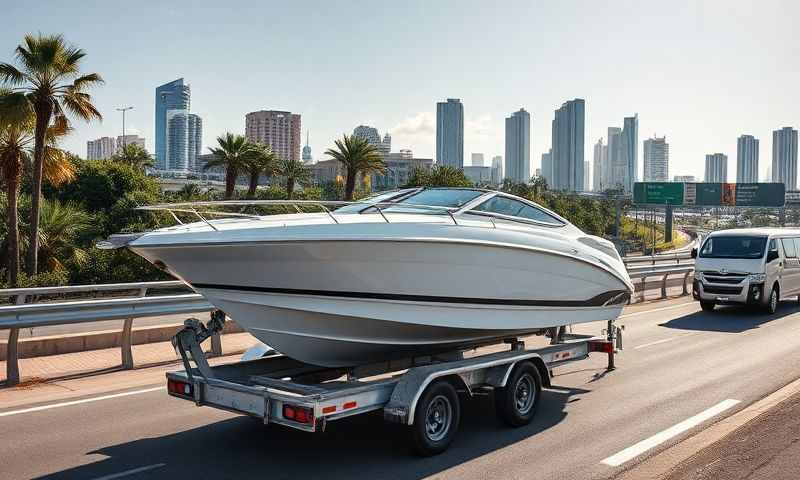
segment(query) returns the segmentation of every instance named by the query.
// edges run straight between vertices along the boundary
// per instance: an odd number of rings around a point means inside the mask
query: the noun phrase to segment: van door
[[[765,290],[763,294],[765,298],[769,295],[769,289],[771,288],[775,281],[781,282],[781,276],[783,268],[783,260],[777,239],[773,238],[769,240],[767,254],[765,258],[765,269],[764,271],[766,275],[765,284]],[[767,263],[767,260],[771,255],[775,258]]]
[[[784,298],[796,294],[800,289],[800,262],[798,262],[797,253],[794,242],[792,238],[782,238],[780,240],[783,251],[783,270],[781,276],[781,297]]]

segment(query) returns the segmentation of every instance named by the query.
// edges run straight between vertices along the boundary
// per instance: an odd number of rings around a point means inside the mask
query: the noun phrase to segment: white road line
[[[638,443],[619,452],[601,461],[601,463],[614,467],[618,466],[678,435],[738,404],[740,400],[727,399],[698,414],[683,421]]]
[[[676,339],[683,338],[695,335],[698,333],[690,333],[688,334],[680,335],[660,340],[654,341],[647,343],[635,346],[634,349],[639,349],[648,347],[669,342]]]
[[[629,317],[651,313],[668,310],[686,307],[689,306],[695,306],[699,305],[695,302],[686,302],[688,303],[683,303],[676,305],[668,306],[655,309],[645,310],[622,315],[617,318],[624,318]]]
[[[137,468],[113,474],[95,478],[94,480],[110,480],[120,478],[126,476],[131,475],[142,472],[165,466],[166,464],[162,463],[158,463]]]
[[[10,416],[20,414],[28,413],[81,404],[116,398],[152,392],[160,390],[164,390],[164,386],[159,386],[145,389],[95,397],[72,401],[40,406],[5,412],[0,412],[0,417]]]

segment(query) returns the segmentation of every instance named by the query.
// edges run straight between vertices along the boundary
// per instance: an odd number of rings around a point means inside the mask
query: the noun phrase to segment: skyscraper
[[[280,159],[300,161],[301,130],[301,116],[287,111],[261,110],[246,114],[245,123],[245,134],[248,141],[269,146]]]
[[[475,166],[482,167],[484,163],[484,154],[482,153],[472,153],[471,156],[471,166]]]
[[[591,169],[589,161],[584,161],[584,176],[583,191],[587,192],[591,190],[591,184],[590,175]]]
[[[313,163],[312,151],[309,142],[309,133],[307,130],[307,138],[306,143],[302,150],[302,159],[305,164],[309,164]]]
[[[606,161],[604,171],[604,189],[618,189],[623,188],[623,184],[625,167],[623,156],[622,139],[622,129],[618,127],[608,127],[607,134]]]
[[[120,135],[116,137],[116,146],[117,150],[121,150],[123,146],[132,145],[137,145],[146,150],[146,143],[145,138],[133,134],[129,134],[124,136]]]
[[[644,141],[644,176],[643,180],[646,182],[667,182],[669,178],[669,146],[664,137],[655,137]]]
[[[728,159],[727,156],[721,153],[707,154],[705,160],[705,182],[722,183],[727,182],[727,163]]]
[[[189,114],[187,109],[172,109],[167,110],[166,123],[166,132],[165,169],[168,170],[176,170],[185,171],[189,169]]]
[[[187,117],[187,166],[190,171],[197,171],[197,157],[202,154],[202,135],[203,127],[202,120],[199,116],[190,113]]]
[[[87,153],[86,158],[89,160],[98,160],[107,159],[113,155],[116,151],[116,143],[113,137],[102,137],[92,141],[87,141]]]
[[[636,181],[638,177],[638,113],[631,117],[625,117],[623,125],[621,146],[622,156],[622,162],[624,166],[623,175],[623,188],[626,193],[631,193],[633,190],[633,185]]]
[[[494,156],[492,159],[491,169],[492,167],[492,181],[496,186],[502,183],[504,178],[503,171],[503,156]]]
[[[542,177],[546,180],[549,187],[553,189],[553,169],[552,152],[552,148],[547,152],[542,154],[541,159],[541,171]]]
[[[565,102],[555,113],[555,117],[552,123],[552,147],[553,189],[567,191],[582,191],[584,183],[584,148],[585,102],[582,98]]]
[[[389,133],[385,134],[382,140],[377,128],[364,125],[360,125],[354,129],[353,134],[354,137],[365,140],[372,145],[386,158],[391,151],[391,137]]]
[[[531,126],[530,114],[523,109],[521,109],[505,119],[505,173],[506,177],[517,182],[527,183],[530,179],[530,152],[531,146],[530,142]]]
[[[602,136],[594,146],[593,155],[593,173],[592,178],[593,182],[593,186],[592,190],[596,192],[601,192],[606,189],[603,174],[603,168],[606,162],[605,155],[607,154],[607,150],[603,142]]]
[[[442,165],[448,165],[463,169],[464,163],[463,145],[464,141],[464,115],[463,106],[459,99],[447,99],[447,102],[437,102],[437,109],[436,144],[436,162]]]
[[[790,127],[783,127],[782,129],[773,131],[772,160],[772,182],[784,183],[786,190],[795,190],[797,185],[798,136],[797,130]]]
[[[737,183],[754,183],[758,182],[759,161],[759,140],[751,135],[741,135],[737,140]]]
[[[156,88],[155,93],[155,165],[156,169],[163,170],[178,169],[176,165],[171,165],[167,158],[168,143],[167,139],[168,121],[168,112],[172,110],[184,111],[188,114],[190,106],[190,86],[184,83],[184,78],[178,79],[167,83]],[[180,156],[187,157],[187,153]],[[172,147],[174,153],[176,147]],[[184,144],[184,148],[189,145]],[[177,114],[173,113],[173,117]]]
[[[385,158],[391,151],[391,142],[392,144],[391,135],[387,132],[383,135],[383,139],[378,149]]]

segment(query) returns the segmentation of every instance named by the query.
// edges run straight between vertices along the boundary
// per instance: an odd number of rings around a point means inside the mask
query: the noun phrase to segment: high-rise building
[[[464,164],[464,155],[463,151],[464,137],[464,114],[463,105],[459,99],[447,99],[447,102],[437,102],[437,109],[436,144],[436,162],[441,165],[449,165],[458,168],[463,168]]]
[[[302,159],[305,164],[309,164],[313,163],[312,151],[309,142],[309,133],[307,130],[307,138],[306,143],[302,150]]]
[[[491,167],[485,166],[476,166],[467,166],[463,167],[464,175],[473,183],[477,186],[486,186],[492,183],[491,171]]]
[[[190,86],[184,83],[184,79],[180,78],[157,87],[155,91],[155,167],[159,170],[172,170],[181,169],[177,166],[168,162],[167,153],[168,148],[175,154],[177,146],[168,146],[168,112],[173,111],[183,111],[187,115],[190,108]],[[177,157],[187,158],[189,154],[185,153]],[[188,142],[184,142],[184,148],[188,147]],[[173,113],[173,119],[177,114]],[[184,162],[184,169],[187,162]]]
[[[758,182],[759,161],[759,140],[751,135],[741,135],[737,140],[737,183],[754,183]]]
[[[624,120],[621,139],[622,161],[624,167],[623,186],[625,193],[631,193],[633,190],[633,185],[636,181],[638,177],[638,113],[631,117],[625,117]]]
[[[593,186],[592,190],[596,192],[601,192],[607,189],[605,182],[604,173],[604,167],[606,163],[607,149],[603,142],[602,136],[594,146],[593,155],[593,163],[592,174]]]
[[[546,180],[549,187],[553,189],[553,169],[552,148],[547,152],[542,154],[541,159],[541,173],[542,177]]]
[[[716,153],[712,154],[705,155],[705,182],[719,183],[723,183],[727,182],[727,168],[728,156],[721,153]]]
[[[471,156],[471,166],[477,166],[482,167],[484,162],[484,154],[482,153],[472,153]]]
[[[113,137],[102,137],[92,141],[87,141],[87,153],[86,158],[89,160],[101,160],[110,158],[116,151],[116,143]]]
[[[796,190],[797,182],[798,138],[798,134],[797,130],[790,127],[784,127],[781,129],[773,131],[772,158],[772,182],[784,183],[786,190]]]
[[[530,156],[531,144],[530,140],[531,128],[531,120],[530,115],[525,109],[521,109],[505,119],[505,176],[513,181],[527,183],[530,179]]]
[[[697,178],[693,175],[677,175],[673,177],[673,182],[682,183],[695,183]]]
[[[165,152],[166,168],[159,168],[162,170],[177,170],[184,171],[188,170],[190,166],[189,159],[189,114],[187,109],[172,109],[167,111],[166,122],[166,148]]]
[[[585,102],[582,98],[565,102],[555,113],[555,117],[552,123],[552,147],[553,189],[567,191],[582,191],[584,183],[584,150]]]
[[[665,137],[655,137],[644,141],[644,175],[643,180],[646,182],[667,182],[669,178],[669,145],[666,141]]]
[[[146,150],[146,143],[145,138],[140,136],[131,134],[132,135],[125,135],[124,137],[121,135],[116,137],[116,146],[117,150],[122,150],[123,146],[132,145],[137,145]]]
[[[622,139],[622,129],[618,127],[609,127],[607,130],[606,164],[604,170],[604,185],[605,189],[619,189],[624,188],[623,183],[625,172],[625,165],[623,156]]]
[[[496,185],[502,184],[504,179],[503,172],[503,157],[498,155],[493,157],[491,165],[492,171],[492,183]]]
[[[384,158],[391,152],[391,137],[389,133],[386,133],[382,140],[377,128],[364,125],[360,125],[354,129],[353,136],[360,139],[365,140],[376,148]]]
[[[189,114],[187,117],[187,164],[190,171],[197,171],[197,157],[202,154],[202,134],[203,128],[202,119],[198,116],[194,114]]]
[[[591,170],[590,163],[589,161],[584,161],[584,178],[583,191],[587,192],[591,190],[591,185],[590,174]]]
[[[385,157],[391,152],[391,145],[392,141],[391,136],[388,132],[384,134],[383,139],[378,149],[381,154]]]
[[[245,134],[248,141],[268,146],[281,159],[297,161],[301,160],[300,154],[301,136],[301,116],[288,111],[262,110],[246,114],[245,123]]]

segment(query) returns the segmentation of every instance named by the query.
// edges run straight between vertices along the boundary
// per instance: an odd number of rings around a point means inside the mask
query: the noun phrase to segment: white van
[[[710,311],[718,304],[736,304],[759,305],[771,313],[775,313],[779,301],[790,298],[800,300],[800,230],[776,228],[754,228],[717,231],[710,234],[703,242],[700,248],[691,250],[695,261],[695,273],[693,285],[693,298],[699,300],[703,310]]]

